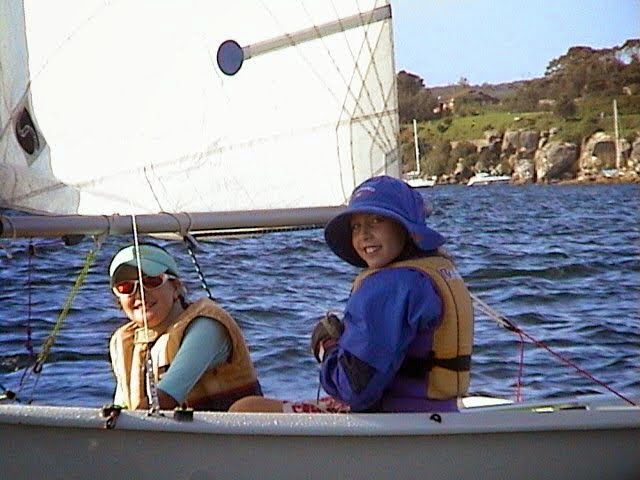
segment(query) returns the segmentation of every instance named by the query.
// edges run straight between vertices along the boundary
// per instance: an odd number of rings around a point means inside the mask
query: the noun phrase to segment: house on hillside
[[[433,110],[433,114],[441,114],[447,112],[453,112],[455,105],[455,99],[451,98],[447,101],[443,100],[441,96],[438,96],[438,104]]]
[[[477,104],[481,106],[493,105],[499,103],[499,99],[485,93],[481,90],[473,88],[467,90],[456,96],[455,101],[460,104]]]

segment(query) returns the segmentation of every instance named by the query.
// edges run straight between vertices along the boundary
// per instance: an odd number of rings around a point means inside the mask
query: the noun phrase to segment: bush
[[[449,173],[448,165],[451,148],[449,141],[439,141],[427,152],[426,159],[426,166],[425,171],[427,176],[438,175]]]
[[[567,96],[562,96],[556,103],[554,107],[554,112],[565,120],[575,118],[576,112],[577,111],[575,103],[573,99]]]

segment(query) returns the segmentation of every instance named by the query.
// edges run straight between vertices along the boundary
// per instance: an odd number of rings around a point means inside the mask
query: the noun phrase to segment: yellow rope
[[[69,311],[74,300],[88,274],[89,270],[95,259],[99,249],[99,245],[96,249],[90,250],[87,256],[83,267],[66,299],[62,309],[51,332],[44,342],[41,350],[37,357],[33,370],[36,373],[40,373],[45,362],[56,339],[57,334],[61,328],[64,321],[68,315]]]

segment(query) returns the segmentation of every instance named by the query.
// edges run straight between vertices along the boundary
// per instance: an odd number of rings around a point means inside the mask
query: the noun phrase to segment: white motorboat
[[[479,172],[468,180],[467,186],[473,186],[494,184],[507,183],[511,182],[511,177],[506,175],[492,175],[486,172]]]

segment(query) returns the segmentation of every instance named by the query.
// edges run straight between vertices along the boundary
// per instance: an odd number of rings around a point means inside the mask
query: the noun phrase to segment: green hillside
[[[402,71],[398,75],[399,109],[401,124],[401,155],[406,170],[415,169],[412,121],[417,119],[421,163],[431,157],[437,157],[437,162],[430,161],[426,164],[438,163],[440,171],[427,174],[442,174],[442,168],[456,167],[457,156],[465,153],[464,149],[452,152],[450,142],[462,143],[485,138],[485,132],[494,131],[501,135],[508,130],[522,130],[553,131],[556,139],[580,144],[598,130],[614,134],[613,99],[617,101],[620,137],[632,142],[640,136],[640,39],[630,39],[618,47],[597,50],[589,47],[572,47],[561,57],[551,60],[544,77],[530,80],[492,85],[473,86],[463,83],[451,86],[428,88],[419,76]]]

